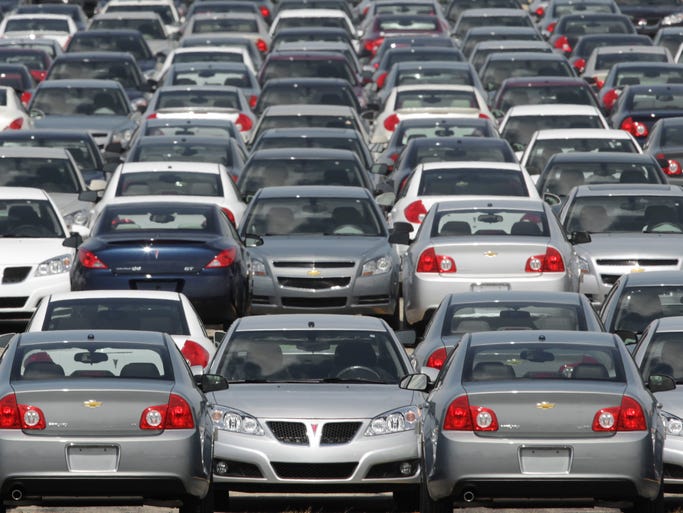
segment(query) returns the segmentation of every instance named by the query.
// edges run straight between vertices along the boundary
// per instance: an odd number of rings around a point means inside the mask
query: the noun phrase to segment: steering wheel
[[[382,378],[379,373],[370,367],[359,365],[353,365],[345,368],[338,372],[335,377],[342,379],[351,379],[355,378],[360,379],[366,379],[374,381],[382,381]]]
[[[683,233],[683,229],[675,223],[668,222],[664,222],[656,223],[651,226],[647,226],[646,233],[654,232],[665,233]],[[661,228],[667,228],[664,230],[658,230]]]
[[[15,227],[11,229],[10,233],[15,236],[20,237],[29,237],[46,235],[47,230],[43,227],[29,224],[23,224]]]
[[[344,224],[335,228],[333,232],[335,234],[363,234],[364,232],[362,228],[357,225],[353,224]]]

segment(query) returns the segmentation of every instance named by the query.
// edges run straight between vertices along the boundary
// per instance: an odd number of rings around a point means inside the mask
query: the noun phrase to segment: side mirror
[[[90,229],[86,226],[78,224],[72,224],[69,228],[71,232],[71,235],[78,235],[83,239],[89,237],[90,233]]]
[[[70,236],[64,239],[62,246],[72,248],[77,248],[83,241],[83,237],[78,233],[72,232]]]
[[[652,375],[647,378],[646,384],[647,388],[653,393],[657,392],[668,391],[676,389],[676,385],[675,381],[671,376],[663,375]]]
[[[546,192],[543,195],[543,200],[551,206],[560,205],[562,201],[560,197],[557,195],[552,193]]]
[[[657,159],[657,162],[662,169],[665,169],[669,167],[669,161],[666,159]]]
[[[153,79],[154,78],[150,78],[146,80],[146,85],[148,92],[155,92],[158,87],[159,84],[158,84],[157,80]]]
[[[386,163],[376,163],[372,165],[371,169],[371,173],[374,174],[385,176],[389,174],[389,165]]]
[[[399,221],[394,223],[393,228],[393,232],[398,233],[411,233],[415,230],[414,229],[411,223]]]
[[[621,338],[625,345],[627,345],[635,347],[635,345],[638,341],[638,335],[634,331],[628,330],[616,330],[614,333]]]
[[[570,234],[568,238],[572,244],[583,244],[592,242],[591,236],[589,232],[581,231],[575,231]]]
[[[363,120],[371,122],[375,119],[377,112],[370,110],[366,110],[362,112],[360,116]]]
[[[392,192],[384,192],[375,197],[375,199],[378,205],[382,207],[386,207],[388,208],[392,207],[396,200],[396,195]]]
[[[499,120],[503,118],[505,114],[506,113],[502,110],[498,109],[494,109],[492,112],[493,116],[497,119]]]
[[[410,234],[406,232],[400,232],[392,231],[389,235],[388,241],[392,244],[410,245],[411,241],[410,238]]]
[[[426,374],[420,373],[418,374],[410,374],[406,376],[400,381],[399,388],[407,390],[419,391],[424,392],[428,391],[430,386],[430,382],[429,378]]]
[[[93,192],[103,191],[106,187],[107,183],[104,179],[92,179],[88,185],[88,188]]]
[[[91,202],[93,203],[97,201],[99,199],[98,196],[97,190],[86,190],[79,193],[78,198],[79,201],[87,202]]]
[[[226,378],[224,376],[215,374],[204,374],[195,376],[196,383],[202,391],[206,393],[210,392],[215,391],[225,390],[229,388],[229,385]]]
[[[224,331],[216,330],[214,331],[213,340],[215,345],[218,347],[223,340],[226,334],[226,332]]]
[[[584,76],[581,78],[583,78],[585,82],[592,86],[596,84],[596,78],[593,76]]]
[[[246,234],[244,238],[244,244],[249,247],[255,247],[263,245],[264,242],[262,237],[260,235],[256,234]]]
[[[123,152],[124,150],[123,145],[119,142],[111,142],[105,146],[104,151],[107,153],[117,154],[117,155]]]

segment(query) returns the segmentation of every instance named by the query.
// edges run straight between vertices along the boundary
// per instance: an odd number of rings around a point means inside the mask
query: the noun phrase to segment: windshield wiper
[[[321,383],[353,383],[376,384],[387,384],[387,382],[382,380],[378,380],[359,378],[342,378],[333,377],[329,378],[324,378],[318,381]]]

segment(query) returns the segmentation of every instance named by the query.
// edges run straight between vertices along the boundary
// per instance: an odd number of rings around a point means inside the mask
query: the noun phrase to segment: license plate
[[[510,290],[510,285],[507,283],[480,283],[476,284],[471,284],[471,291],[475,292],[490,291],[506,291]]]
[[[119,451],[117,446],[110,445],[104,446],[89,446],[73,445],[67,447],[67,460],[69,470],[73,472],[113,472],[117,470],[119,457]]]
[[[133,281],[134,288],[140,290],[157,290],[164,291],[179,292],[179,284],[177,280],[139,280],[134,282]]]
[[[567,447],[520,447],[520,469],[522,473],[535,474],[548,474],[569,473],[571,458],[571,450]]]

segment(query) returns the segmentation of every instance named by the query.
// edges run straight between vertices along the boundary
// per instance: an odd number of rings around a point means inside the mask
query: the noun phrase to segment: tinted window
[[[44,200],[18,200],[0,200],[0,237],[54,238],[63,238],[65,235],[56,213],[50,203]],[[5,272],[10,273],[11,269],[7,268]],[[6,278],[11,279],[8,273]]]
[[[50,193],[80,193],[80,187],[75,170],[68,159],[17,157],[5,157],[0,159],[0,185],[4,186],[41,188]]]
[[[501,236],[528,236],[549,237],[549,232],[546,215],[541,211],[530,211],[494,209],[478,209],[472,210],[442,211],[436,215],[432,228],[431,237],[447,237],[472,235],[477,236],[488,236],[492,235]]]
[[[460,168],[458,169],[432,169],[423,171],[418,191],[418,196],[441,195],[492,195],[515,196],[528,196],[528,192],[521,172],[510,170],[473,169]]]

